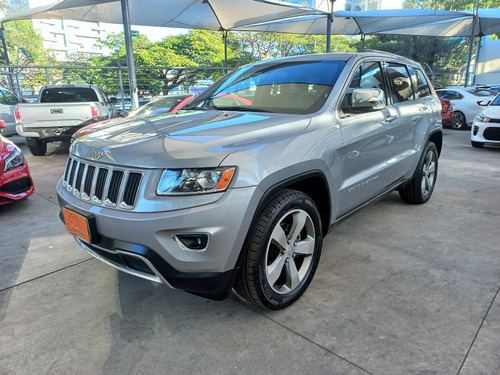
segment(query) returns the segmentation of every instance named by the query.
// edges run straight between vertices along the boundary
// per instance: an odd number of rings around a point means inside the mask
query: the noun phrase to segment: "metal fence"
[[[35,101],[42,86],[56,84],[94,84],[100,86],[108,96],[115,97],[123,103],[130,99],[130,93],[127,68],[123,66],[90,67],[80,66],[36,66],[0,65],[0,84],[10,89],[20,98],[29,101]],[[213,67],[194,68],[190,67],[160,67],[136,67],[136,75],[139,98],[148,98],[175,93],[199,93],[227,72],[227,68]],[[463,85],[465,81],[465,74],[453,72],[435,72],[430,76],[435,86]]]
[[[45,85],[62,84],[94,84],[100,86],[108,96],[126,100],[130,98],[130,93],[128,71],[125,66],[99,67],[71,66],[34,66],[0,65],[0,84],[14,92],[19,97],[28,101],[36,100],[40,88]],[[171,93],[199,93],[227,72],[227,68],[213,67],[194,68],[190,67],[136,67],[136,75],[139,98],[148,98]]]

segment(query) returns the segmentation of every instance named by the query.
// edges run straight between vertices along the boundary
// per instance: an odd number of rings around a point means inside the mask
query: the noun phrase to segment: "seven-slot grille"
[[[118,207],[124,209],[132,209],[135,204],[142,177],[142,173],[121,168],[106,166],[95,164],[70,156],[67,163],[63,179],[63,186],[75,196],[97,205],[101,205],[109,207]]]

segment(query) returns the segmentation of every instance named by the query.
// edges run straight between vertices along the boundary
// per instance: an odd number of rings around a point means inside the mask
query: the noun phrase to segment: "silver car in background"
[[[65,172],[57,185],[62,220],[81,246],[98,259],[128,273],[212,299],[224,299],[233,289],[240,297],[266,308],[281,309],[295,302],[309,286],[319,261],[324,237],[331,226],[371,202],[396,189],[404,201],[415,204],[425,203],[431,197],[437,178],[438,159],[442,145],[441,108],[439,100],[419,65],[401,57],[380,52],[308,55],[261,62],[241,67],[214,84],[180,112],[148,118],[132,119],[91,133],[72,144]]]
[[[1,133],[5,136],[17,135],[15,118],[14,113],[17,105],[20,101],[13,93],[8,90],[4,88],[0,87],[0,120],[4,120],[6,127],[1,129]]]

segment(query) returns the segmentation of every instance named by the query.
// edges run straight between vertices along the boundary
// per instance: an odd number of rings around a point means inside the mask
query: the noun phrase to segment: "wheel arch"
[[[273,185],[265,190],[254,213],[251,223],[247,231],[243,247],[240,252],[236,265],[237,267],[242,265],[246,255],[245,245],[263,211],[270,200],[280,191],[284,189],[288,189],[300,191],[308,195],[315,203],[320,214],[323,238],[327,233],[330,225],[331,211],[331,196],[328,187],[327,179],[323,172],[319,170],[314,170],[290,177]]]
[[[438,152],[438,156],[440,156],[442,148],[443,136],[443,135],[442,131],[438,130],[430,134],[428,141],[432,142],[436,145]]]

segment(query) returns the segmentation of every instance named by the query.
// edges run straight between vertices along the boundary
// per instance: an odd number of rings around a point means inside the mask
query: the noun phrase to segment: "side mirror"
[[[0,128],[6,128],[6,124],[4,120],[0,120]]]
[[[384,91],[379,89],[373,88],[367,89],[357,89],[353,90],[352,95],[352,108],[368,110],[380,110],[385,108],[385,96]]]
[[[110,97],[109,100],[109,102],[113,104],[118,103],[118,101],[116,97]]]

